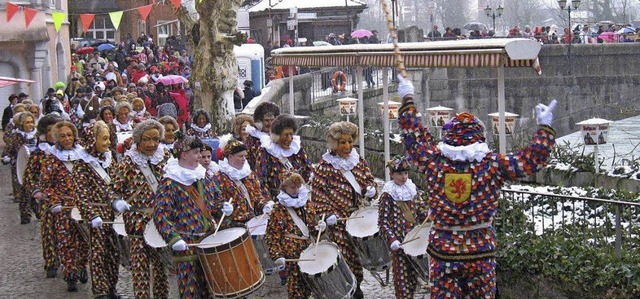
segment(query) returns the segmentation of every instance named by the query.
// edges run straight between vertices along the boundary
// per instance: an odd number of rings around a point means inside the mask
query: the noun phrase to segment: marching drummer
[[[413,298],[417,285],[416,274],[408,258],[400,248],[401,242],[406,241],[406,235],[414,226],[419,225],[427,217],[428,209],[425,203],[417,194],[416,186],[408,176],[410,165],[406,158],[396,157],[386,163],[392,179],[384,185],[379,201],[378,225],[390,248],[392,257],[392,266],[396,298]]]
[[[358,155],[353,146],[358,136],[358,129],[355,124],[348,122],[335,122],[328,128],[327,141],[329,151],[324,154],[313,170],[314,174],[310,184],[313,191],[311,198],[315,205],[317,214],[323,214],[327,216],[326,223],[331,226],[336,226],[332,229],[333,235],[333,240],[338,246],[351,270],[356,277],[357,285],[353,298],[363,298],[363,293],[360,287],[363,277],[363,268],[354,249],[344,222],[337,223],[338,218],[347,218],[354,211],[364,206],[367,199],[375,197],[377,193],[373,176],[366,161]]]
[[[177,275],[179,291],[181,298],[210,298],[206,278],[196,252],[190,245],[199,242],[211,228],[215,228],[211,213],[213,206],[216,186],[212,180],[206,176],[206,169],[199,164],[203,142],[197,137],[179,135],[174,147],[174,154],[177,159],[172,159],[167,163],[163,177],[155,197],[155,204],[153,220],[162,237],[173,250],[173,259]],[[233,208],[228,206],[227,215],[233,213]]]
[[[64,279],[67,283],[67,291],[72,292],[78,292],[77,281],[85,283],[89,280],[86,268],[89,248],[86,240],[82,239],[76,222],[71,217],[71,208],[76,205],[75,192],[75,179],[72,175],[73,169],[81,158],[82,147],[77,145],[78,131],[74,124],[67,121],[57,122],[53,129],[56,144],[43,163],[45,166],[42,170],[42,187],[46,204],[42,206],[54,213],[57,247],[60,261],[64,271]]]
[[[281,176],[281,190],[277,197],[278,201],[275,205],[266,230],[266,241],[270,256],[275,260],[275,264],[280,267],[285,267],[285,259],[298,259],[301,253],[312,242],[309,228],[317,225],[317,230],[326,230],[326,223],[322,220],[318,223],[315,212],[309,199],[309,192],[301,175],[292,170],[287,170]],[[311,294],[310,289],[301,278],[300,269],[297,262],[290,262],[286,264],[288,298],[308,298]]]
[[[112,206],[119,206],[123,200],[114,198],[111,182],[111,171],[114,163],[110,146],[110,131],[108,126],[105,122],[100,120],[86,127],[84,136],[86,147],[81,153],[81,159],[73,169],[73,176],[76,180],[75,191],[78,199],[77,206],[83,219],[90,222],[90,243],[92,291],[96,298],[105,299],[117,297],[116,285],[118,280],[119,264],[119,255],[116,235],[110,224],[103,224],[104,221],[113,221],[114,217]]]
[[[261,148],[261,139],[265,136],[269,136],[271,131],[271,125],[273,121],[280,113],[280,108],[275,104],[271,102],[263,102],[256,107],[253,116],[254,124],[246,125],[246,131],[248,135],[245,140],[248,154],[247,159],[251,168],[252,169],[256,169],[256,165]]]
[[[163,169],[170,154],[158,146],[163,138],[164,128],[160,123],[154,120],[147,120],[137,125],[133,132],[133,143],[132,148],[126,151],[123,159],[117,166],[112,181],[116,193],[122,196],[125,201],[119,203],[113,207],[119,212],[124,212],[125,228],[130,240],[132,281],[136,298],[151,298],[150,286],[151,276],[153,276],[153,298],[168,298],[168,280],[164,265],[157,255],[149,254],[155,249],[148,246],[143,239],[145,229],[147,224],[152,218],[154,197],[163,173]],[[153,265],[153,271],[149,268]]]

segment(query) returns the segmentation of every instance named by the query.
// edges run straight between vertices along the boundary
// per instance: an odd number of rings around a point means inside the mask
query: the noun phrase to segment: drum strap
[[[89,163],[96,173],[102,178],[105,183],[109,184],[111,181],[109,174],[108,174],[102,166],[97,163]]]
[[[307,226],[303,220],[299,217],[293,208],[289,207],[287,207],[287,211],[288,211],[294,223],[301,231],[304,237],[309,237],[309,230]]]
[[[279,160],[285,168],[286,169],[292,169],[293,167],[292,163],[287,159],[289,158],[282,156],[284,157],[280,157]]]
[[[204,215],[206,219],[212,219],[211,215],[209,210],[204,202],[203,197],[193,184],[190,186],[186,186],[185,188],[190,197],[192,198],[198,207],[202,212]],[[202,184],[202,182],[197,180],[196,184]]]
[[[70,161],[63,161],[64,166],[65,166],[70,173],[73,173],[73,163]]]
[[[155,193],[157,189],[159,184],[157,179],[155,175],[152,170],[150,165],[144,166],[140,165],[139,167],[151,189],[152,189],[153,193]]]
[[[409,208],[407,204],[403,201],[395,201],[396,205],[397,203],[399,207],[403,214],[404,214],[405,220],[412,224],[416,224],[416,220],[414,216],[412,211]]]
[[[356,180],[355,176],[353,174],[350,170],[345,170],[347,171],[342,171],[343,176],[344,176],[353,188],[357,194],[362,195],[362,190],[360,186]]]
[[[447,231],[459,232],[460,231],[471,231],[490,227],[492,224],[492,220],[485,222],[471,226],[465,227],[458,226],[444,227],[439,226],[434,224],[433,227],[435,229]]]
[[[235,185],[239,188],[243,196],[246,200],[250,208],[250,211],[254,212],[253,207],[253,206],[251,202],[251,198],[247,188],[246,187],[241,180],[232,180]]]

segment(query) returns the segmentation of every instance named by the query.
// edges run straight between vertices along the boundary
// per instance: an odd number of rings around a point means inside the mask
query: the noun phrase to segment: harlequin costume
[[[329,216],[334,215],[338,218],[348,218],[350,214],[363,206],[365,192],[369,193],[367,197],[374,197],[376,193],[370,187],[375,186],[374,178],[366,161],[360,157],[356,150],[352,149],[350,155],[345,159],[329,151],[324,154],[313,170],[313,175],[310,184],[313,191],[311,198],[315,205],[317,214]],[[330,230],[333,234],[332,240],[337,244],[349,267],[355,276],[358,283],[358,290],[363,278],[363,267],[359,260],[350,237],[345,227],[346,222],[340,221]],[[344,174],[347,172],[352,173],[354,187]]]
[[[170,247],[182,240],[187,243],[198,243],[204,238],[206,233],[214,226],[210,213],[214,200],[213,196],[216,192],[216,187],[212,180],[206,176],[206,169],[200,165],[195,169],[191,170],[180,166],[177,159],[171,159],[165,168],[165,173],[161,181],[156,195],[153,219],[160,234]],[[183,251],[173,251],[173,261],[176,270],[179,291],[181,298],[210,298],[206,278],[194,247],[188,247]]]
[[[47,210],[51,211],[58,206],[65,207],[76,206],[75,179],[71,174],[81,157],[82,147],[76,144],[71,150],[60,149],[60,144],[56,144],[44,161],[44,166],[41,179],[43,192],[47,197],[43,206]],[[86,269],[88,258],[88,240],[84,240],[80,233],[76,221],[71,218],[71,209],[67,208],[53,214],[55,225],[55,237],[58,254],[63,270],[63,278],[68,284],[68,290],[80,280],[85,283],[87,278]]]
[[[548,107],[540,104],[536,107],[539,126],[529,145],[513,154],[492,153],[485,142],[484,127],[476,117],[469,113],[456,114],[443,128],[443,142],[435,144],[429,131],[422,125],[413,102],[413,85],[401,77],[399,91],[404,100],[400,110],[399,124],[410,159],[426,177],[429,184],[427,190],[430,209],[430,219],[433,223],[429,238],[431,298],[494,297],[496,288],[495,271],[495,255],[497,244],[492,219],[496,211],[501,189],[505,182],[539,171],[547,161],[555,141],[555,132],[550,126],[555,100]]]
[[[119,265],[119,253],[117,236],[111,225],[102,223],[102,221],[114,221],[114,214],[112,208],[112,204],[115,199],[111,183],[112,170],[115,163],[112,159],[112,152],[99,153],[96,147],[96,137],[94,133],[93,124],[85,129],[85,136],[87,147],[80,154],[81,159],[77,163],[73,170],[73,176],[76,180],[75,192],[78,199],[77,206],[81,215],[90,225],[90,267],[93,293],[96,298],[111,298],[117,296],[116,287],[118,279]],[[99,218],[100,226],[94,227],[93,223]],[[104,129],[108,130],[106,124]]]
[[[288,169],[292,169],[299,173],[306,182],[311,174],[311,164],[304,149],[302,148],[299,136],[294,136],[289,149],[284,149],[271,140],[271,136],[266,136],[261,139],[261,146],[255,171],[260,178],[262,184],[269,192],[272,198],[275,198],[279,192],[280,180],[280,174]]]
[[[31,215],[31,194],[27,192],[25,188],[18,181],[16,166],[18,152],[23,145],[27,146],[31,152],[35,150],[37,143],[37,138],[35,129],[30,132],[25,132],[19,129],[15,129],[13,134],[10,135],[7,141],[6,153],[12,160],[11,164],[12,178],[15,173],[14,192],[14,197],[18,200],[21,223],[25,224],[30,222]]]
[[[156,248],[149,247],[145,242],[143,236],[147,224],[152,218],[155,194],[158,184],[163,174],[163,169],[169,156],[160,146],[150,157],[141,153],[134,144],[131,149],[127,150],[124,158],[116,168],[112,183],[116,192],[131,205],[131,210],[124,212],[125,227],[130,243],[132,281],[136,298],[152,298],[149,283],[153,275],[153,298],[168,298],[168,281],[165,267],[160,259],[155,254],[148,254]],[[145,172],[149,173],[149,180],[155,182],[154,186],[147,180]]]
[[[255,127],[251,125],[247,125],[246,130],[247,134],[248,134],[244,142],[247,148],[248,153],[247,160],[251,169],[255,170],[257,162],[259,159],[259,154],[261,151],[261,144],[260,139],[265,136],[269,137],[269,133],[263,132],[259,130]]]
[[[299,259],[302,251],[308,247],[313,241],[312,239],[313,229],[317,222],[315,211],[309,198],[309,190],[303,185],[296,197],[293,197],[282,190],[277,196],[278,202],[274,207],[267,225],[266,234],[266,241],[270,256],[274,261],[279,258],[292,259]],[[288,298],[308,298],[311,293],[310,289],[301,277],[300,269],[297,262],[288,262],[285,269],[288,274],[287,283]]]
[[[201,139],[215,138],[217,136],[210,122],[210,118],[208,114],[204,109],[199,109],[194,112],[190,126],[187,130],[186,133],[187,136],[195,136]],[[205,126],[198,126],[197,121],[198,117],[202,115],[205,117]]]
[[[412,266],[408,256],[400,249],[394,248],[394,241],[396,246],[405,241],[407,233],[416,226],[418,226],[427,218],[428,208],[423,200],[417,194],[417,189],[415,184],[409,178],[401,187],[392,180],[385,183],[380,196],[378,209],[379,211],[378,225],[383,236],[386,240],[391,249],[392,264],[394,287],[396,298],[414,298],[414,294],[417,286],[417,274]],[[401,158],[395,158],[387,163],[387,166],[392,172],[409,171],[409,162]]]

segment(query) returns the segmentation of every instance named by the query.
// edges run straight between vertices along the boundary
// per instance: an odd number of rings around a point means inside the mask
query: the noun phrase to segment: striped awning
[[[400,50],[405,66],[409,68],[418,67],[449,68],[461,67],[465,68],[490,67],[534,67],[538,73],[541,73],[537,55],[540,49],[540,44],[534,41],[526,39],[500,39],[496,40],[450,41],[400,44]],[[316,67],[338,66],[343,67],[365,66],[384,67],[396,67],[396,58],[391,44],[371,45],[362,44],[360,45],[311,47],[288,48],[273,50],[271,63],[275,65],[290,65]]]

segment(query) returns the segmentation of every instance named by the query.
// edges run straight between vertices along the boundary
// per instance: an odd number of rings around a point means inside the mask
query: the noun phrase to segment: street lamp
[[[502,14],[504,10],[504,8],[499,5],[495,10],[488,6],[484,9],[484,11],[487,17],[491,17],[493,26],[494,34],[495,36],[496,30],[495,26],[495,21],[496,17],[501,17]]]
[[[561,10],[565,10],[565,6],[568,13],[568,25],[570,37],[568,47],[568,57],[570,65],[571,63],[571,45],[573,41],[573,36],[572,38],[573,31],[571,25],[571,12],[573,7],[573,10],[577,10],[581,4],[581,0],[571,0],[571,5],[567,5],[568,0],[558,0],[558,3],[561,9]]]

